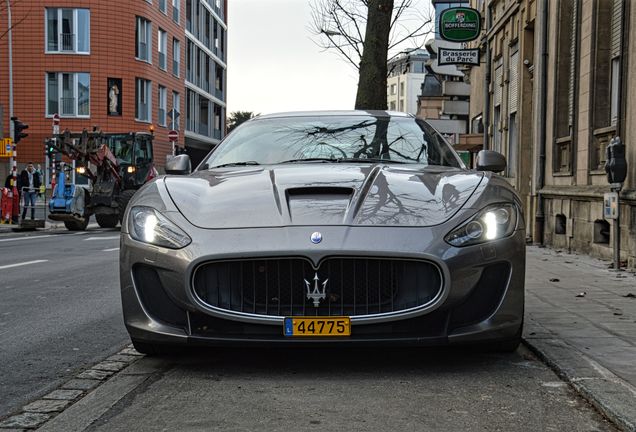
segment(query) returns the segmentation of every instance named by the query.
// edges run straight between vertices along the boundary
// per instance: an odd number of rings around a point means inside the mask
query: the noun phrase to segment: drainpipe
[[[535,223],[533,240],[534,244],[543,244],[543,237],[545,217],[544,210],[544,202],[540,191],[544,186],[545,179],[546,151],[546,110],[547,88],[548,32],[548,0],[543,0],[539,3],[541,22],[538,38],[541,42],[540,69],[540,80],[538,84],[538,106],[539,110],[534,129],[539,131],[538,142],[534,141],[538,146],[538,155],[536,166],[534,189],[536,196]]]
[[[486,56],[485,65],[485,76],[484,97],[483,126],[484,124],[483,139],[483,149],[488,150],[490,146],[489,143],[489,138],[490,108],[490,95],[489,88],[491,80],[491,56],[488,36],[488,32],[492,26],[490,10],[486,6],[485,45]]]

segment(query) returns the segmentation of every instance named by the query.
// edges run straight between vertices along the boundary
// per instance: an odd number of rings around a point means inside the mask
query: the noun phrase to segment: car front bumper
[[[245,345],[335,344],[370,345],[383,344],[414,345],[446,345],[503,341],[515,338],[523,323],[525,262],[525,233],[520,229],[510,237],[485,244],[460,248],[449,246],[443,239],[447,226],[417,228],[324,226],[320,227],[292,227],[228,230],[205,230],[190,226],[188,233],[194,241],[184,249],[171,250],[140,243],[122,231],[120,258],[120,279],[125,324],[133,339],[149,343],[208,345]],[[282,317],[278,320],[255,316],[218,313],[205,307],[193,294],[190,275],[199,263],[223,259],[270,257],[303,256],[318,264],[323,257],[336,256],[367,256],[417,259],[434,262],[443,273],[443,288],[441,294],[427,307],[409,314],[399,314],[375,320],[352,317],[352,335],[344,338],[290,338],[283,335]],[[309,241],[310,234],[317,230],[323,233],[324,241],[316,245]]]

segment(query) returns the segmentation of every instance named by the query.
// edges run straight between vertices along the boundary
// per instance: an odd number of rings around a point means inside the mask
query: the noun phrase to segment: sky
[[[229,0],[228,8],[227,114],[236,111],[249,111],[262,114],[286,111],[330,109],[353,109],[357,84],[357,70],[330,51],[325,52],[310,39],[311,33],[308,28],[311,21],[309,0]]]

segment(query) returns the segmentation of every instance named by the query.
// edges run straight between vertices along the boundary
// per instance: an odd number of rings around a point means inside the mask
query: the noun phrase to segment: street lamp
[[[10,0],[6,0],[8,19],[8,56],[9,78],[9,118],[14,118],[13,84],[12,50],[12,20]],[[12,149],[9,164],[9,169],[13,171],[14,179],[13,177],[14,186],[16,181],[15,177],[14,162],[14,153]],[[15,138],[14,134],[15,130],[13,121],[9,121],[9,126],[10,136],[13,140]]]

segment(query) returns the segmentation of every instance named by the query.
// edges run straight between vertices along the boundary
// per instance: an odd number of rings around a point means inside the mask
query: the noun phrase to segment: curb
[[[119,372],[128,368],[144,356],[133,349],[132,345],[128,345],[113,355],[89,368],[82,371],[56,389],[36,400],[28,403],[16,412],[0,420],[0,432],[40,428],[77,404],[94,391],[110,382],[110,378],[117,376]]]
[[[636,432],[636,388],[562,340],[546,337],[546,329],[532,320],[528,320],[523,338],[523,344],[553,370],[559,377],[565,381],[597,410],[613,423],[621,430],[627,432]],[[533,338],[534,333],[540,335]]]

